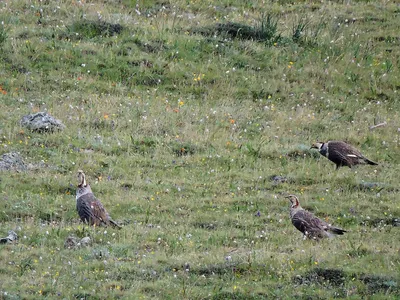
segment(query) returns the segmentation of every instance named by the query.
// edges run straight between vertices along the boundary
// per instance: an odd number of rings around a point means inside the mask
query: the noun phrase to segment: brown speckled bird
[[[90,185],[87,184],[84,172],[80,169],[78,172],[78,186],[76,196],[77,206],[77,210],[80,217],[82,221],[91,225],[101,226],[102,225],[111,225],[115,227],[121,228],[121,226],[111,219],[109,215],[101,203],[94,195],[91,189]]]
[[[307,211],[302,208],[297,197],[294,195],[285,196],[291,201],[290,216],[292,223],[298,230],[304,234],[304,238],[306,238],[318,240],[325,237],[331,237],[332,234],[343,235],[346,231],[342,229],[335,227],[320,219],[310,212]]]
[[[362,153],[352,146],[342,141],[330,141],[326,142],[319,142],[315,143],[310,147],[317,149],[319,153],[327,158],[331,161],[336,164],[336,169],[342,166],[347,166],[351,168],[356,165],[361,164],[378,165],[378,164],[368,159],[361,154]]]

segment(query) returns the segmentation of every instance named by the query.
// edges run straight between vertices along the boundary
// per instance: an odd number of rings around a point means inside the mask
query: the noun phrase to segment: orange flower
[[[108,114],[104,114],[104,119],[108,119],[109,117],[109,115]]]
[[[234,119],[230,119],[230,123],[233,124],[235,123],[235,120]]]

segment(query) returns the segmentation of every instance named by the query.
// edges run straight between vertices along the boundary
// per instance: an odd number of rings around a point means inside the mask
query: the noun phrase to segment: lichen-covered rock
[[[53,132],[59,130],[63,130],[65,127],[61,121],[56,119],[47,113],[45,112],[38,112],[38,113],[26,115],[27,116],[23,116],[20,122],[21,126],[28,128],[29,130],[43,133],[46,132]]]
[[[9,152],[11,153],[4,153],[0,159],[0,171],[5,170],[10,171],[8,170],[13,170],[22,171],[27,169],[27,167],[25,163],[19,153],[13,152]]]
[[[64,248],[67,249],[75,249],[77,247],[78,243],[78,238],[74,236],[68,236],[64,243]]]

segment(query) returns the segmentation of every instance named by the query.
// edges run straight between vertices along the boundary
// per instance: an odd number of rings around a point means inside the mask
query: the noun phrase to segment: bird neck
[[[320,154],[325,155],[323,156],[327,156],[328,152],[328,145],[327,143],[323,143],[320,148],[319,150]]]
[[[81,175],[80,180],[81,180],[79,184],[78,183],[78,187],[83,188],[81,187],[86,187],[87,185],[87,183],[84,175]]]
[[[82,196],[87,194],[91,194],[92,192],[90,185],[86,185],[84,186],[80,186],[82,187],[78,186],[78,187],[76,195],[76,199],[77,199]]]
[[[300,204],[299,203],[292,205],[290,209],[290,216],[292,217],[299,211],[304,209],[300,206]]]

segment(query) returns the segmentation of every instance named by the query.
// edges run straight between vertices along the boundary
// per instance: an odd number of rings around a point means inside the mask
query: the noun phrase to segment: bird
[[[86,176],[82,170],[78,170],[78,185],[76,195],[76,207],[81,220],[86,223],[97,226],[106,225],[110,225],[114,227],[121,228],[119,224],[112,220],[100,201],[95,197],[90,186],[86,181]]]
[[[285,197],[290,200],[291,204],[290,209],[290,216],[292,223],[299,231],[303,233],[304,239],[309,238],[309,239],[318,240],[322,238],[328,237],[332,237],[334,234],[338,235],[342,235],[347,231],[333,226],[330,224],[320,219],[310,212],[302,208],[300,204],[297,196],[293,195],[289,195]]]
[[[342,141],[328,141],[326,142],[317,142],[313,144],[310,149],[314,148],[318,150],[320,154],[324,156],[334,163],[336,164],[336,169],[342,166],[347,166],[351,168],[356,165],[361,164],[378,165],[378,163],[371,161],[361,154],[361,152],[352,146]]]

